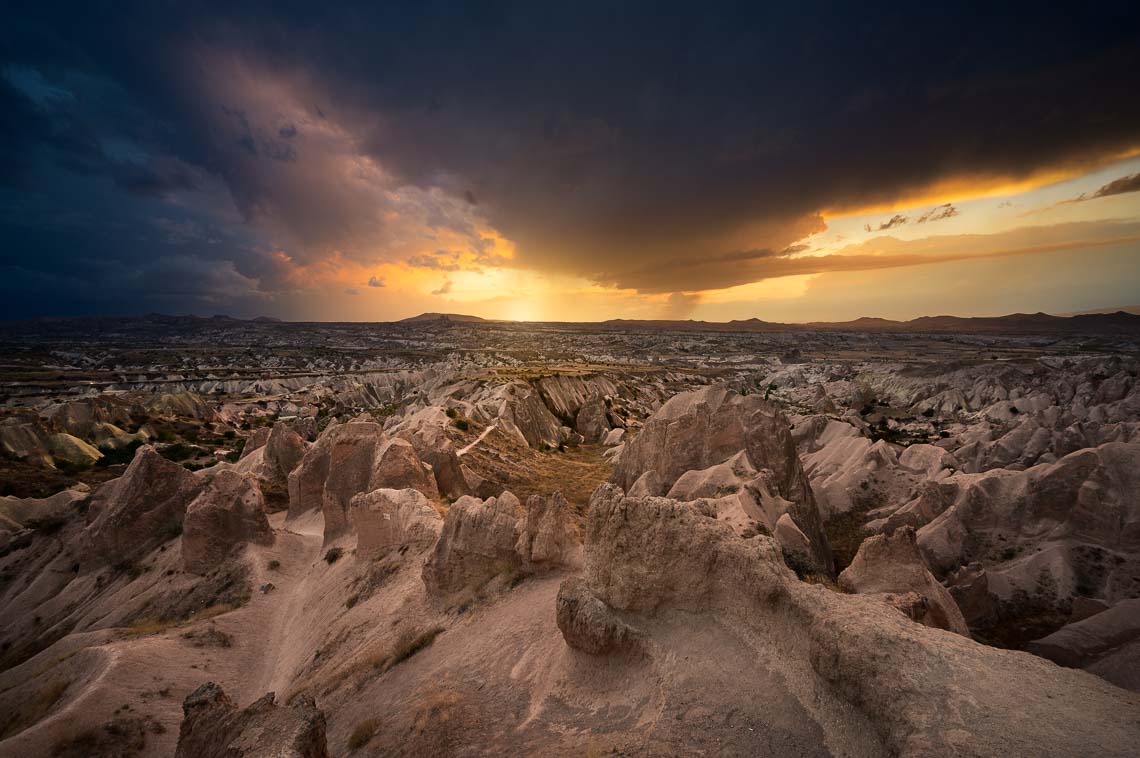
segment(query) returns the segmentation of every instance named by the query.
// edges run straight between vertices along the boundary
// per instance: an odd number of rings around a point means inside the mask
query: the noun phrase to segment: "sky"
[[[197,2],[9,4],[0,19],[0,318],[164,313],[316,320],[388,321],[434,310],[516,320],[594,321],[615,318],[805,321],[1094,310],[1140,303],[1140,4],[1108,2],[1056,9],[1051,4],[935,5],[699,3]]]

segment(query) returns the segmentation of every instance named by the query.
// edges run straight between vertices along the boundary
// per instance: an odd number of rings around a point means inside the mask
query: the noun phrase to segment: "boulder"
[[[310,696],[300,695],[287,707],[276,706],[274,693],[268,693],[245,709],[239,710],[218,684],[207,682],[192,692],[183,702],[183,717],[174,758],[328,758],[325,717]]]
[[[224,562],[236,546],[248,543],[271,545],[274,541],[274,534],[266,516],[263,497],[257,481],[253,476],[230,470],[222,470],[217,473],[187,508],[182,533],[182,556],[186,570],[192,573],[206,574]]]
[[[839,586],[847,592],[863,594],[887,593],[894,594],[916,593],[920,603],[908,602],[904,604],[912,618],[928,626],[944,629],[966,636],[970,634],[963,616],[950,592],[933,577],[917,547],[915,532],[912,527],[902,527],[889,534],[874,535],[864,540],[852,562],[839,576]]]
[[[91,497],[83,539],[90,557],[109,562],[128,561],[139,557],[178,532],[189,504],[201,492],[203,481],[179,464],[166,460],[150,444],[139,448],[123,475],[100,486]]]
[[[397,489],[381,488],[371,492],[355,495],[351,501],[351,516],[358,537],[357,550],[362,556],[375,557],[404,547],[423,548],[430,547],[437,539],[443,526],[443,519],[423,494],[413,488]]]
[[[548,497],[533,495],[527,499],[526,511],[516,548],[524,564],[533,568],[553,568],[561,566],[576,566],[581,564],[582,556],[581,540],[573,518],[573,509],[559,491]]]
[[[433,552],[423,567],[422,576],[427,589],[435,595],[445,595],[465,589],[476,589],[495,577],[517,571],[521,566],[521,559],[516,550],[523,513],[521,504],[512,493],[504,491],[500,496],[482,500],[466,495],[451,506],[445,518],[442,530]]]

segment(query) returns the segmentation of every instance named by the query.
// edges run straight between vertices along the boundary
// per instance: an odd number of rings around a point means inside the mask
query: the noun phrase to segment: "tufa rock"
[[[185,517],[182,536],[182,555],[186,571],[204,575],[225,561],[235,547],[249,542],[270,546],[274,541],[274,534],[266,516],[263,497],[256,479],[250,475],[231,470],[221,470],[211,479],[205,488],[188,506]]]
[[[520,518],[523,514],[521,504],[512,493],[505,491],[497,497],[481,500],[467,495],[452,505],[445,518],[441,534],[433,552],[423,567],[422,576],[429,593],[444,595],[468,588],[478,588],[496,576],[514,572],[520,568],[521,560],[515,548],[519,540]]]
[[[397,489],[384,488],[354,496],[351,501],[351,516],[358,536],[357,551],[364,556],[377,556],[407,546],[419,548],[430,547],[437,539],[443,526],[443,519],[423,494],[413,488]]]
[[[184,716],[174,758],[328,758],[325,717],[310,696],[300,696],[288,707],[276,706],[273,693],[268,693],[245,709],[239,710],[218,684],[207,682],[196,689],[183,702]]]

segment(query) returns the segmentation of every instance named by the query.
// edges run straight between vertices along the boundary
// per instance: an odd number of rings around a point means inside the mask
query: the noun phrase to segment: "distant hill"
[[[844,322],[781,323],[755,319],[720,322],[665,320],[638,320],[618,319],[601,322],[601,327],[630,330],[756,332],[839,331],[901,333],[982,333],[1005,334],[1105,334],[1140,335],[1140,315],[1117,310],[1111,313],[1092,313],[1063,317],[1043,313],[1027,314],[1012,314],[996,317],[925,316],[905,321],[866,317]]]
[[[396,323],[452,322],[483,322],[487,320],[473,315],[429,312],[412,317],[403,319]]]

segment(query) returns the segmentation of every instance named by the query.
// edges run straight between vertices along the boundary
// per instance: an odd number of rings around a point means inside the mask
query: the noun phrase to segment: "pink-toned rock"
[[[432,554],[424,565],[422,575],[426,588],[433,594],[444,595],[467,589],[476,589],[495,577],[515,571],[521,566],[521,559],[516,551],[523,509],[517,498],[508,491],[483,501],[467,495],[452,505],[445,518],[443,528]]]
[[[263,496],[254,476],[230,470],[222,470],[213,476],[205,488],[190,504],[186,512],[182,536],[182,557],[187,571],[200,574],[208,573],[225,561],[237,546],[249,543],[268,545],[274,543],[274,535],[265,513]]]
[[[525,565],[535,568],[554,568],[562,566],[579,566],[582,560],[582,544],[573,516],[573,509],[559,491],[548,497],[533,495],[527,500],[526,511],[516,548]]]
[[[276,706],[274,693],[268,693],[245,709],[239,709],[217,684],[209,682],[197,688],[183,702],[184,715],[174,758],[328,758],[325,717],[310,696],[300,695],[287,707]]]
[[[361,556],[374,557],[405,547],[421,548],[430,547],[437,539],[443,526],[443,519],[423,494],[414,489],[393,489],[381,488],[368,493],[357,494],[351,500],[352,518],[358,538],[357,551]]]
[[[874,535],[864,540],[851,564],[839,576],[839,584],[845,591],[862,594],[885,593],[895,595],[914,593],[922,601],[917,603],[908,601],[895,604],[920,623],[969,636],[967,625],[950,592],[933,577],[918,549],[914,530],[910,527],[902,527],[889,534]]]
[[[179,464],[166,460],[150,445],[139,448],[123,475],[100,486],[91,498],[88,514],[88,525],[82,537],[89,555],[96,559],[111,562],[129,561],[142,555],[177,532],[177,526],[182,523],[188,504],[201,492],[203,481]]]

